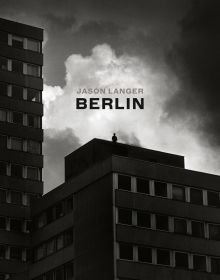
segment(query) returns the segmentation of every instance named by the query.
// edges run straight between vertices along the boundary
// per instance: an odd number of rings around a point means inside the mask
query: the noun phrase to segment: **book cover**
[[[218,90],[220,57],[219,18],[220,10],[219,1],[195,0],[176,1],[148,0],[136,0],[28,1],[0,0],[0,176],[1,180],[0,193],[0,224],[2,244],[0,248],[0,279],[17,279],[54,280],[87,279],[91,272],[91,279],[142,280],[148,274],[150,279],[169,279],[171,273],[173,278],[191,279],[193,272],[198,279],[217,279],[220,269],[219,245],[220,235],[219,207],[220,203],[219,176],[220,172],[219,95]],[[31,202],[31,196],[38,196],[40,202]],[[63,166],[66,155],[66,172]],[[74,182],[72,191],[70,182]],[[107,160],[111,156],[111,163]]]

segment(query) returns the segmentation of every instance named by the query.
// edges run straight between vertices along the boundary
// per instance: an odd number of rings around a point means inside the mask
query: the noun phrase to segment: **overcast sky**
[[[79,0],[75,1],[59,0],[6,0],[0,0],[0,17],[44,28],[44,88],[43,97],[45,105],[44,127],[45,131],[44,153],[45,165],[44,173],[45,191],[52,189],[63,182],[63,157],[92,138],[102,138],[110,140],[113,132],[118,134],[119,141],[153,149],[184,155],[187,168],[220,175],[220,94],[219,90],[220,70],[220,5],[219,0],[115,0]],[[145,110],[127,111],[75,111],[73,101],[78,87],[140,87],[144,88]]]

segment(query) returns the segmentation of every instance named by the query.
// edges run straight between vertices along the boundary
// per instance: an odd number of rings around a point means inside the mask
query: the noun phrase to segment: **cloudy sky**
[[[44,171],[45,191],[52,189],[63,182],[64,156],[93,138],[102,138],[110,140],[113,132],[117,133],[120,142],[128,143],[152,149],[185,155],[186,168],[220,175],[220,94],[219,90],[220,70],[220,5],[219,0],[109,0],[18,0],[0,0],[0,16],[5,18],[44,28],[44,89],[43,96],[45,107],[44,127],[45,131],[44,153],[45,165]],[[127,111],[103,110],[75,110],[74,103],[77,88],[91,88],[102,87],[139,87],[144,88],[145,110]]]

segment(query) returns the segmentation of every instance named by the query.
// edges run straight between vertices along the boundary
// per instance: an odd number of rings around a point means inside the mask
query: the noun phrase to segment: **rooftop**
[[[179,155],[172,154],[148,149],[121,143],[115,142],[94,138],[89,142],[65,157],[65,179],[66,181],[82,172],[94,164],[114,155],[137,159],[157,163],[175,167],[184,168],[184,157]]]

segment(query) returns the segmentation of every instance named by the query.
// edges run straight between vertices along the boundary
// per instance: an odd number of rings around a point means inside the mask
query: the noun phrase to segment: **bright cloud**
[[[110,139],[113,132],[117,133],[119,137],[119,141],[125,139],[123,135],[128,135],[127,141],[139,142],[144,147],[162,150],[169,152],[181,154],[187,156],[187,168],[197,169],[206,171],[219,169],[218,162],[214,154],[209,148],[202,145],[194,132],[187,127],[184,123],[172,121],[168,122],[164,121],[166,114],[163,109],[163,105],[167,99],[177,91],[178,87],[178,82],[170,73],[158,72],[154,72],[149,64],[148,65],[139,58],[126,55],[117,56],[112,48],[107,43],[93,48],[91,55],[86,57],[76,54],[71,55],[65,62],[66,70],[66,84],[64,88],[57,87],[53,87],[45,85],[43,94],[45,107],[44,128],[59,131],[71,128],[80,140],[82,144],[90,140],[95,137],[98,138]],[[144,88],[145,110],[76,110],[75,105],[76,91],[80,88]],[[207,169],[207,159],[209,163],[209,167]],[[119,98],[126,98],[127,96]]]

